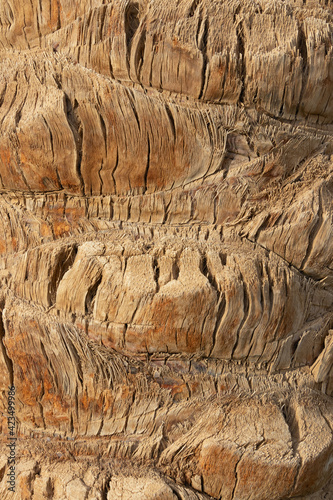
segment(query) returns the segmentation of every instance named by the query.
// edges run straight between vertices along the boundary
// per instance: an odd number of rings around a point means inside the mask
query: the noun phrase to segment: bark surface
[[[0,7],[0,447],[0,497],[6,499],[112,500],[117,499],[248,500],[325,499],[333,495],[331,480],[333,468],[333,4],[330,0],[29,0],[2,0]],[[7,391],[12,384],[16,387],[17,454],[15,495],[8,491]]]

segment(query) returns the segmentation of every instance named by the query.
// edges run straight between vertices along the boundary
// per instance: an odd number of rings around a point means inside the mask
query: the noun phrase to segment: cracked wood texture
[[[0,490],[2,499],[134,500],[246,500],[327,499],[333,496],[333,278],[333,2],[329,0],[208,0],[0,0],[0,426]],[[18,430],[16,494],[7,491],[7,386],[16,386],[16,414]]]

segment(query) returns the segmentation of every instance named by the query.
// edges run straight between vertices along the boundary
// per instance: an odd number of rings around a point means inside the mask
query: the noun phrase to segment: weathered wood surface
[[[333,469],[333,249],[333,3],[325,0],[215,0],[46,0],[2,0],[0,7],[0,378],[2,421],[0,494],[3,499],[166,499],[279,500],[291,498],[320,499],[332,494],[329,484]],[[6,388],[16,385],[19,454],[16,497],[6,491]]]

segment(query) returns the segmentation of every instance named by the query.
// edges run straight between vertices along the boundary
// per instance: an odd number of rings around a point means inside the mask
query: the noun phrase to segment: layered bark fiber
[[[5,499],[66,499],[70,500],[159,499],[285,500],[292,498],[318,500],[332,496],[333,406],[333,3],[329,0],[78,0],[2,0],[0,7],[0,396],[1,413],[0,496]],[[18,450],[16,494],[7,491],[7,386],[15,386]]]

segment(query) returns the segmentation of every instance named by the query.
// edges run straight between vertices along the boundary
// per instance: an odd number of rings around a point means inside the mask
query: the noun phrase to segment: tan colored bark
[[[333,396],[332,336],[333,316],[333,141],[332,136],[333,96],[332,1],[317,0],[227,1],[193,0],[47,0],[4,0],[0,6],[0,384],[1,395],[0,496],[5,499],[162,499],[285,500],[289,498],[315,500],[332,494]],[[17,491],[11,498],[6,486],[7,386],[15,384],[18,431]]]

